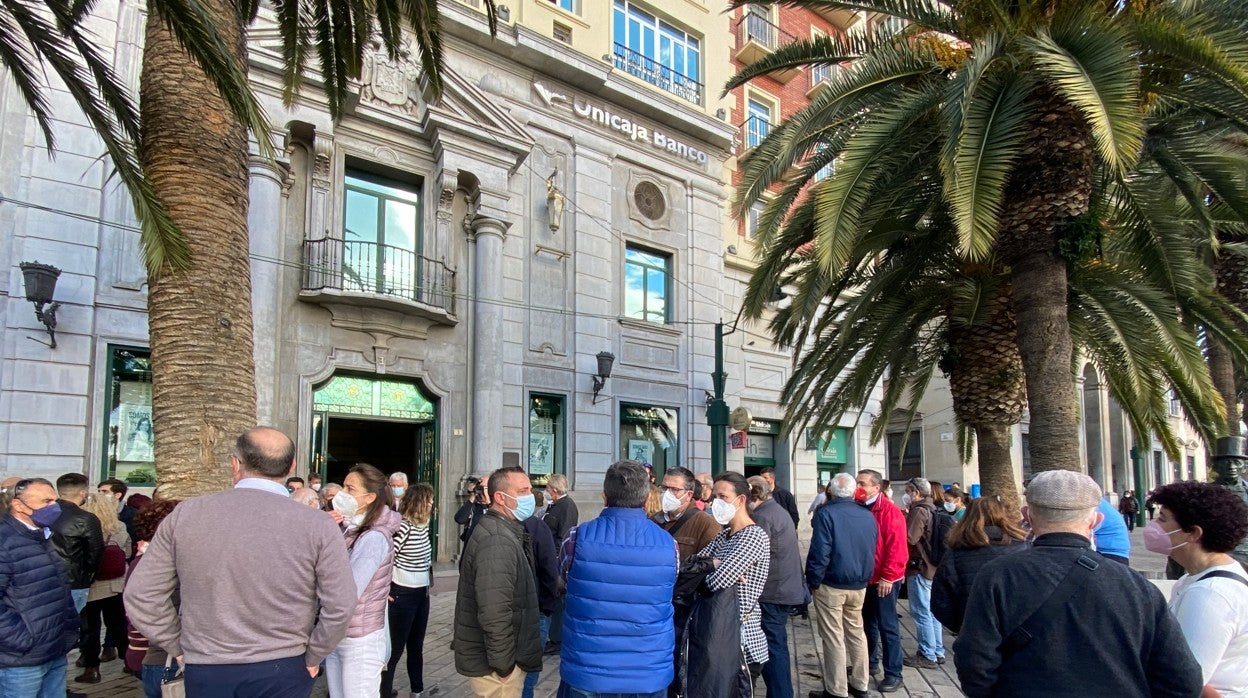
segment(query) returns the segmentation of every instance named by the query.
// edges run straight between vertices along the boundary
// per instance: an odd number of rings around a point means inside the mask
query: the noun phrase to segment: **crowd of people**
[[[788,630],[790,617],[808,613],[822,645],[821,685],[809,698],[844,698],[902,689],[904,666],[935,671],[951,660],[966,696],[1132,695],[1248,698],[1248,575],[1228,553],[1248,534],[1248,504],[1230,489],[1192,481],[1164,485],[1148,495],[1157,514],[1144,531],[1145,545],[1185,569],[1168,603],[1155,586],[1129,567],[1128,512],[1111,507],[1092,478],[1075,472],[1047,471],[1027,482],[1021,512],[995,497],[969,497],[961,488],[914,478],[904,483],[900,506],[893,501],[890,483],[872,469],[833,475],[809,509],[813,537],[802,559],[795,497],[768,472],[749,478],[730,471],[715,476],[670,466],[657,483],[652,467],[625,459],[606,468],[600,515],[583,523],[565,476],[555,474],[540,491],[522,469],[507,466],[469,484],[455,519],[463,528],[452,642],[455,667],[478,698],[531,697],[547,655],[559,654],[559,698],[729,698],[753,695],[760,681],[771,698],[794,696]],[[296,477],[295,444],[276,429],[258,427],[238,437],[231,458],[233,489],[185,500],[131,494],[120,480],[101,481],[93,494],[83,475],[4,480],[0,537],[0,697],[59,698],[68,692],[68,653],[77,648],[80,684],[100,681],[100,663],[122,659],[148,696],[161,696],[163,684],[181,681],[188,696],[306,697],[322,673],[332,698],[396,698],[395,673],[405,653],[411,698],[424,696],[424,652],[432,582],[433,487],[360,463],[338,484]],[[902,650],[898,605],[904,591],[918,646],[908,657]],[[946,630],[957,637],[947,656]]]

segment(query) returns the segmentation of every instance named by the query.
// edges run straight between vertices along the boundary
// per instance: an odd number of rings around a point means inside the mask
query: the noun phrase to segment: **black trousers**
[[[100,666],[101,642],[101,624],[106,629],[107,641],[104,645],[115,648],[122,648],[121,655],[127,646],[126,631],[126,620],[122,595],[118,594],[110,597],[88,602],[80,614],[81,629],[80,634],[80,649],[85,667],[91,668]]]
[[[305,667],[303,654],[295,657],[264,662],[240,664],[188,664],[185,669],[185,686],[188,698],[308,698],[313,687],[314,680]]]
[[[414,588],[391,584],[390,595],[394,600],[388,605],[391,651],[387,669],[383,672],[380,690],[380,698],[390,698],[393,688],[394,674],[405,648],[407,653],[407,668],[412,692],[423,693],[423,649],[430,609],[429,587]]]

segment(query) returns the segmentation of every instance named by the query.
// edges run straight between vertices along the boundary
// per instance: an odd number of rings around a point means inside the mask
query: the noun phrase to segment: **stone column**
[[[249,160],[250,175],[248,221],[254,333],[253,346],[257,400],[257,424],[273,424],[276,417],[274,410],[278,376],[279,328],[281,320],[282,244],[284,228],[282,219],[283,185],[288,171],[278,163],[253,155]]]
[[[472,451],[474,460],[469,469],[474,475],[487,475],[502,466],[503,339],[503,247],[509,223],[493,217],[478,215],[471,220],[471,229],[476,245],[473,274],[473,370]]]

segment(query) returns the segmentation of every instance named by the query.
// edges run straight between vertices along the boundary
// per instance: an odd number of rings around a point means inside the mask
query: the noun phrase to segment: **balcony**
[[[440,261],[426,258],[410,250],[372,242],[327,238],[305,242],[305,271],[301,295],[308,300],[385,308],[404,314],[419,315],[444,324],[455,324],[455,294],[456,272]]]
[[[619,43],[614,43],[613,67],[694,104],[701,105],[703,98],[703,84],[691,77],[687,76]]]
[[[741,125],[739,140],[743,145],[742,154],[758,146],[766,138],[773,126],[771,122],[762,116],[751,116]]]
[[[839,77],[843,69],[840,65],[819,64],[813,66],[809,69],[810,77],[810,85],[806,93],[807,98],[812,100],[819,96],[829,85]]]
[[[768,56],[782,44],[791,42],[796,38],[782,30],[763,15],[747,10],[737,22],[737,50],[733,58],[744,66],[750,65]],[[782,83],[787,83],[800,73],[800,69],[796,67],[770,73],[771,77]]]
[[[862,15],[859,11],[848,9],[821,8],[812,10],[843,31],[848,30],[861,19]]]

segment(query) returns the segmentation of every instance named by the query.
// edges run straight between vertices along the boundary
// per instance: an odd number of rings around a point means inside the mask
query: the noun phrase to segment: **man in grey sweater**
[[[341,532],[328,515],[290,500],[283,480],[295,471],[295,447],[288,437],[274,429],[259,426],[238,437],[232,458],[235,486],[232,490],[182,501],[163,521],[125,588],[125,601],[130,620],[149,640],[185,662],[188,694],[267,698],[307,698],[321,662],[344,637],[358,598]],[[180,591],[180,610],[172,603],[175,590]]]

